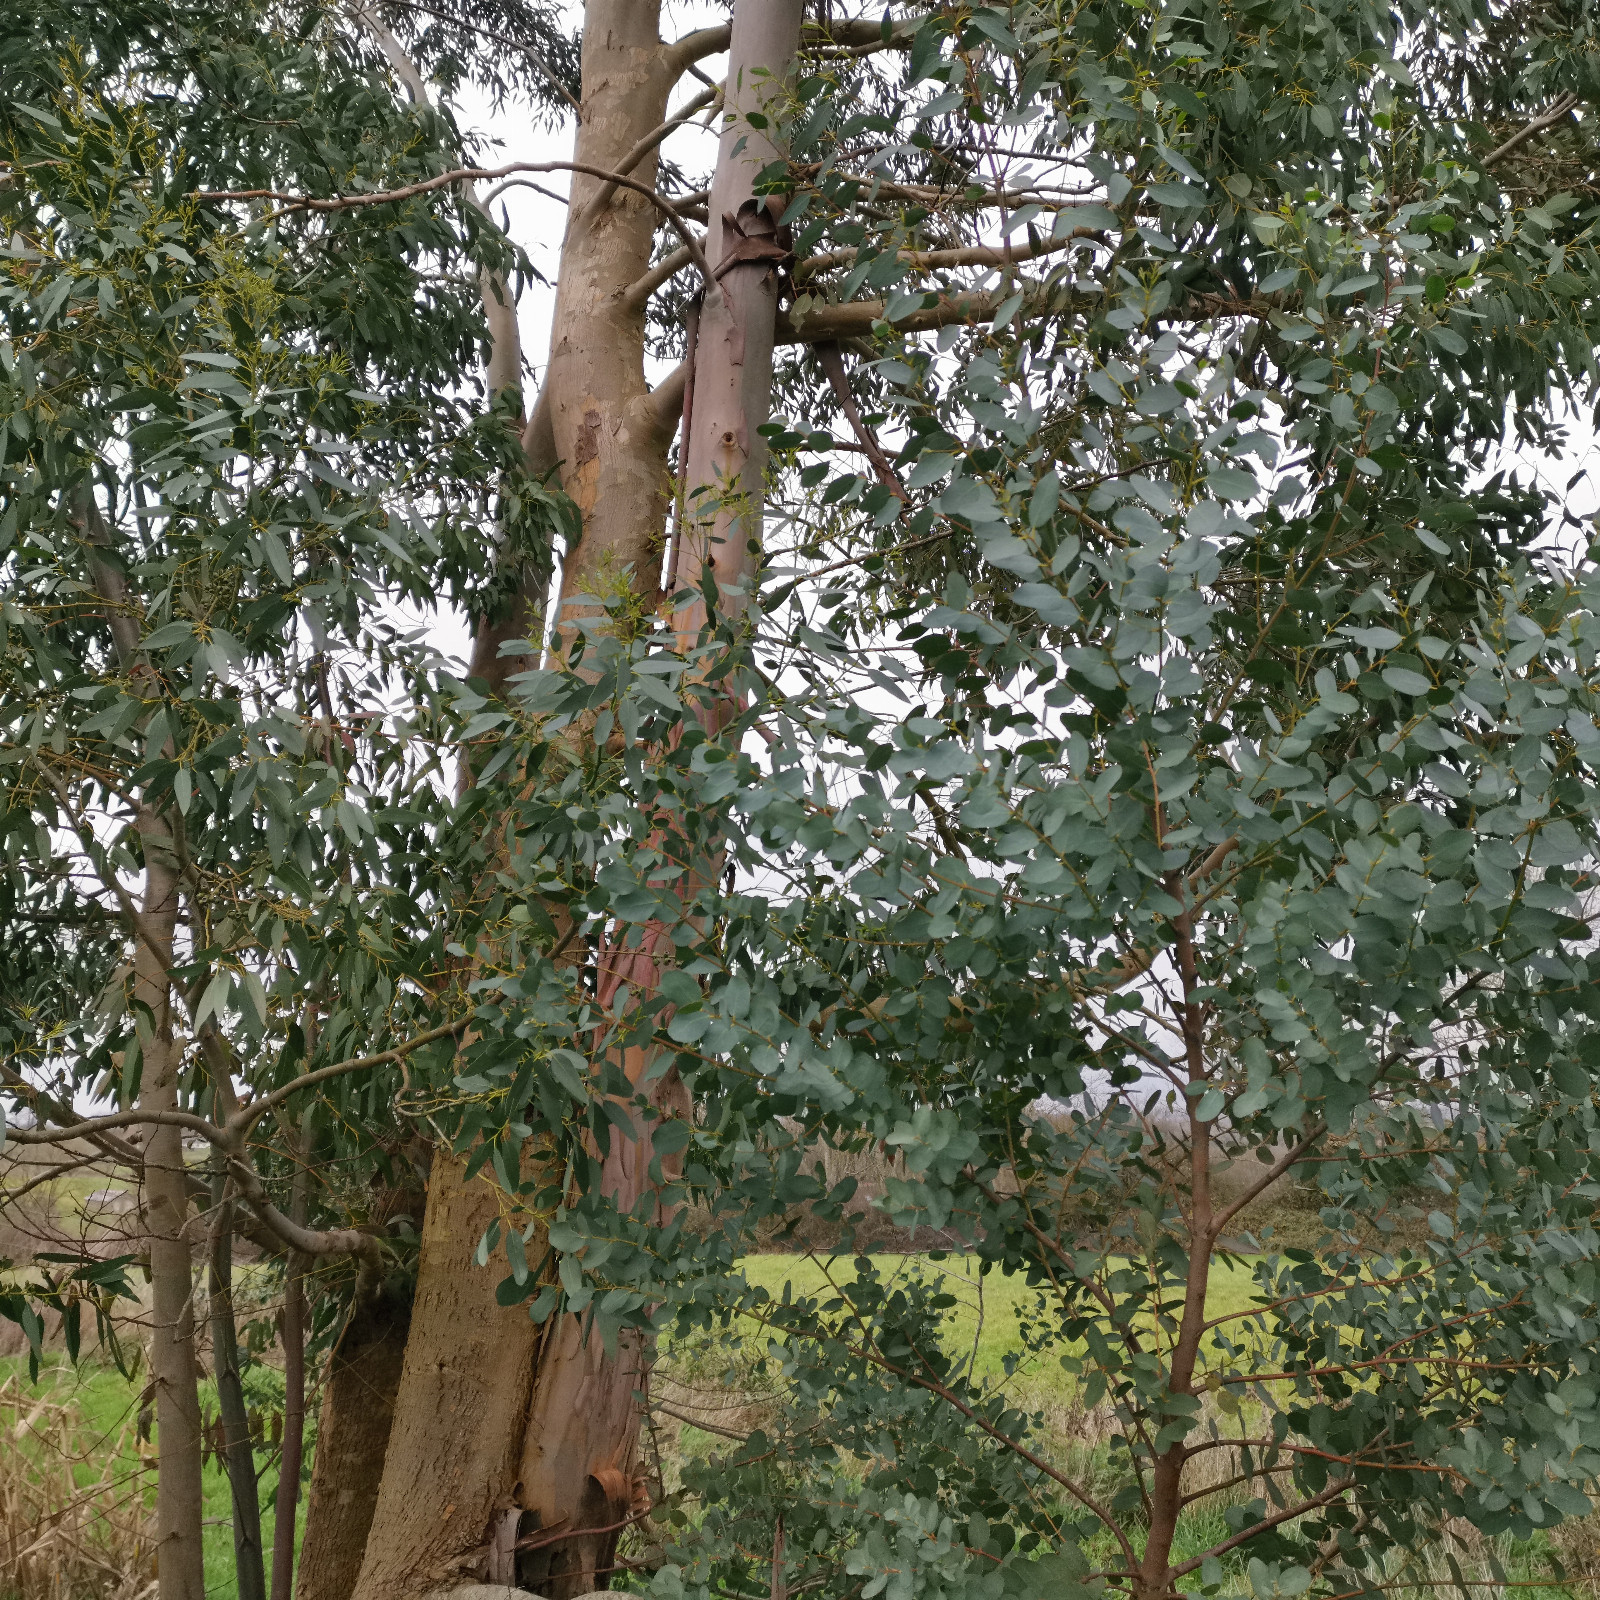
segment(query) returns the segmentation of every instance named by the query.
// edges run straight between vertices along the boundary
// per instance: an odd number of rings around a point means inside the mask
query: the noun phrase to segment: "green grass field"
[[[997,1380],[1003,1376],[1005,1357],[1018,1348],[1017,1313],[1031,1307],[1035,1297],[1021,1275],[977,1274],[975,1258],[952,1256],[936,1264],[921,1256],[874,1255],[873,1260],[880,1274],[938,1274],[959,1303],[952,1313],[946,1347],[953,1353],[973,1353],[972,1371],[975,1378]],[[830,1264],[808,1257],[775,1254],[747,1257],[742,1265],[751,1282],[779,1297],[787,1280],[796,1294],[813,1295],[827,1287],[830,1270],[836,1283],[846,1284],[855,1273],[850,1261],[841,1257]],[[1248,1265],[1234,1268],[1218,1267],[1213,1273],[1207,1303],[1207,1315],[1216,1316],[1249,1310],[1254,1288]],[[1054,1363],[1023,1373],[1032,1385],[1058,1390],[1062,1399],[1071,1398],[1071,1379]]]

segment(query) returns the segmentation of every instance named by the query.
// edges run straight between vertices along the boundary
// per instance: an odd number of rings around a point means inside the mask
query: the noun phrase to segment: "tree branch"
[[[897,259],[917,269],[930,271],[961,267],[999,267],[1036,259],[1063,251],[1084,239],[1104,243],[1104,230],[1080,228],[1061,238],[1043,238],[1016,245],[978,245],[923,252],[907,250],[898,252]],[[858,246],[817,255],[797,263],[792,272],[796,282],[834,268],[853,265],[860,255]]]
[[[582,116],[582,105],[572,95],[539,51],[530,45],[473,23],[469,28],[480,37],[504,45],[525,55],[546,79],[555,91],[577,115]],[[416,0],[388,0],[403,9],[432,17],[457,27],[463,26],[459,17],[420,3]]]
[[[700,61],[708,57],[726,52],[731,45],[731,23],[696,30],[676,41],[665,50],[664,65],[673,80],[690,70]]]
[[[655,291],[686,267],[694,263],[687,245],[682,245],[665,256],[625,290],[622,297],[623,306],[632,313],[642,310]],[[701,246],[703,252],[704,243],[702,239]]]
[[[1304,1157],[1327,1131],[1326,1123],[1319,1119],[1299,1142],[1280,1157],[1234,1201],[1222,1209],[1213,1219],[1209,1239],[1212,1244],[1220,1238],[1228,1223]]]
[[[1570,116],[1580,102],[1580,96],[1569,92],[1561,96],[1552,110],[1528,124],[1497,147],[1486,156],[1483,163],[1486,168],[1492,166],[1533,138]]]
[[[850,386],[839,345],[831,342],[821,342],[814,347],[814,351],[845,416],[880,480],[904,504],[909,504],[909,496],[876,437],[865,423]]]
[[[265,200],[281,203],[280,209],[261,221],[270,221],[302,210],[320,214],[400,202],[463,182],[492,181],[520,174],[571,172],[593,177],[640,194],[659,210],[679,235],[710,288],[715,289],[715,280],[691,229],[677,210],[651,187],[608,169],[567,161],[546,162],[512,162],[496,168],[463,167],[393,189],[318,198],[271,189],[192,192],[190,199],[219,203]]]
[[[1211,1548],[1202,1555],[1168,1569],[1168,1580],[1175,1579],[1200,1568],[1208,1557],[1217,1557],[1255,1538],[1265,1531],[1301,1516],[1337,1498],[1355,1485],[1355,1478],[1344,1478],[1331,1484],[1321,1492],[1256,1523]]]
[[[692,367],[692,359],[686,358],[676,365],[656,387],[643,397],[641,403],[648,413],[651,424],[658,433],[669,431],[681,416],[684,394]]]
[[[397,1063],[416,1050],[447,1037],[457,1036],[469,1026],[471,1019],[464,1017],[425,1032],[387,1050],[338,1062],[301,1075],[276,1090],[242,1104],[236,1114],[228,1119],[227,1128],[231,1136],[242,1138],[261,1117],[299,1092],[349,1073],[391,1063]]]

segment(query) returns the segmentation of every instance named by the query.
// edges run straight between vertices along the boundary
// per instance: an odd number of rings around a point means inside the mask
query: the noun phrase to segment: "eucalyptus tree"
[[[1520,1531],[1584,1505],[1590,1268],[1587,1132],[1585,864],[1593,850],[1592,628],[1587,570],[1538,547],[1554,507],[1493,465],[1509,404],[1529,445],[1559,450],[1563,408],[1595,375],[1583,40],[1556,16],[1396,10],[1262,8],[1251,33],[1209,7],[923,8],[802,29],[796,56],[739,57],[739,31],[661,42],[654,8],[598,6],[586,14],[577,148],[550,366],[528,427],[584,518],[549,639],[487,634],[470,707],[486,739],[479,802],[504,819],[475,964],[476,1040],[452,1066],[460,1182],[431,1192],[416,1313],[360,1594],[420,1591],[455,1569],[569,1594],[608,1574],[610,1539],[651,1509],[633,1443],[653,1332],[758,1315],[806,1407],[780,1440],[756,1435],[690,1485],[715,1507],[654,1580],[663,1591],[859,1583],[864,1594],[1119,1586],[1144,1597],[1224,1584],[1240,1551],[1260,1593],[1363,1592],[1390,1553],[1450,1512]],[[1028,1443],[1028,1422],[939,1351],[937,1295],[881,1292],[869,1267],[834,1297],[766,1306],[733,1265],[754,1224],[801,1202],[840,1212],[802,1165],[804,1138],[905,1152],[887,1203],[900,1218],[944,1227],[1042,1295],[1028,1338],[1114,1407],[1120,1480],[1106,1497]],[[1266,1251],[1253,1332],[1207,1317],[1206,1291],[1253,1199],[1302,1167],[1322,1174],[1327,1239],[1303,1260]],[[705,192],[656,157],[678,127],[665,95],[691,57],[732,45],[733,136]],[[1199,1470],[1228,1451],[1220,1493],[1259,1488],[1206,1550],[1175,1547]],[[647,308],[690,280],[685,363],[649,390]],[[1382,1248],[1392,1210],[1428,1183],[1440,1191],[1431,1245]],[[1089,1083],[1111,1103],[1057,1130],[1033,1109]],[[701,371],[738,366],[740,411],[701,414]],[[774,205],[723,209],[713,198],[741,159]],[[667,518],[668,445],[683,413],[681,502]],[[472,1289],[468,1262],[503,1250],[511,1276]],[[767,346],[779,393],[804,423],[767,416]],[[764,497],[790,548],[766,550],[757,520]],[[719,1223],[707,1236],[678,1211],[693,1196]],[[1133,1223],[1095,1201],[1129,1185]],[[475,1425],[441,1440],[442,1406]]]
[[[257,205],[239,214],[205,195],[281,185],[424,180],[460,156],[449,119],[406,106],[331,17],[252,6],[215,14],[154,5],[95,15],[44,4],[22,7],[5,33],[0,230],[6,241],[0,357],[5,851],[7,1095],[34,1123],[14,1138],[46,1143],[82,1133],[102,1166],[122,1168],[139,1184],[159,1458],[157,1555],[163,1597],[203,1594],[192,1250],[210,1235],[219,1386],[235,1493],[241,1592],[263,1592],[254,1464],[238,1381],[228,1375],[227,1238],[232,1220],[286,1260],[291,1326],[308,1257],[381,1263],[373,1229],[311,1229],[286,1180],[332,1142],[342,1147],[346,1194],[319,1195],[317,1213],[358,1223],[362,1178],[400,1150],[386,1097],[358,1092],[332,1126],[291,1083],[309,1068],[438,1030],[434,992],[450,886],[435,838],[449,813],[430,653],[392,614],[396,602],[488,603],[490,537],[513,547],[549,503],[536,482],[522,495],[516,428],[465,383],[485,338],[478,277],[512,265],[500,237],[423,205],[309,220]],[[93,1257],[47,1269],[47,1297],[63,1308],[115,1286]],[[196,1135],[219,1152],[215,1193],[184,1155]],[[299,1473],[288,1471],[278,1508],[291,1540]],[[72,1108],[86,1095],[117,1108],[82,1128]],[[287,1596],[293,1548],[280,1538],[274,1592]]]
[[[141,236],[132,272],[174,271],[185,342],[96,390],[86,424],[31,401],[131,338],[70,342],[135,299],[56,266],[79,143],[17,113],[13,164],[38,196],[11,291],[26,468],[6,488],[19,537],[78,530],[7,570],[42,589],[7,626],[87,632],[11,695],[39,731],[11,791],[19,863],[120,915],[122,950],[144,950],[131,1015],[62,1047],[75,1075],[141,1101],[74,1130],[106,1141],[143,1122],[217,1143],[242,1207],[298,1252],[367,1263],[322,1301],[341,1326],[323,1418],[349,1480],[312,1499],[307,1594],[414,1595],[477,1575],[567,1597],[611,1580],[625,1527],[688,1518],[655,1583],[665,1593],[829,1584],[878,1594],[1219,1587],[1244,1551],[1259,1593],[1361,1589],[1394,1543],[1451,1510],[1520,1529],[1578,1505],[1589,1328],[1581,867],[1592,840],[1587,576],[1533,556],[1550,508],[1513,478],[1487,479],[1509,407],[1529,446],[1558,449],[1563,402],[1594,375],[1586,34],[1557,11],[1260,5],[1246,19],[1211,5],[894,7],[878,16],[740,1],[731,22],[668,39],[652,0],[590,0],[576,51],[543,11],[376,5],[311,36],[310,79],[369,45],[391,82],[240,114],[247,94],[294,94],[294,73],[185,73],[139,115],[170,135],[111,190],[224,244],[292,332],[222,314]],[[888,1201],[1039,1287],[1029,1340],[1116,1409],[1118,1482],[1106,1498],[1029,1443],[1027,1419],[940,1353],[937,1294],[882,1292],[867,1269],[832,1299],[764,1304],[733,1266],[752,1225],[796,1205],[842,1212],[802,1164],[808,1139],[906,1153]],[[782,1440],[753,1438],[685,1483],[704,1508],[658,1504],[636,1449],[655,1333],[721,1326],[765,1320],[798,1405]],[[1210,1195],[1217,1165],[1259,1152],[1266,1182],[1314,1164],[1328,1196],[1326,1244],[1304,1261],[1266,1254],[1257,1332],[1207,1325],[1205,1291],[1244,1214]],[[537,389],[516,340],[507,265],[462,185],[568,176],[551,353]],[[431,100],[467,74],[574,125],[572,157],[479,164]],[[371,602],[460,584],[484,618],[465,686],[421,673]],[[405,1251],[366,1185],[330,1183],[301,1222],[272,1198],[309,1152],[301,1126],[401,1197],[428,1173],[403,1363]],[[1259,1499],[1193,1560],[1173,1544],[1198,1469],[1225,1451]],[[1437,1242],[1415,1260],[1362,1246],[1419,1182],[1439,1188]],[[177,1003],[202,1051],[159,1103],[139,1083]],[[481,328],[493,404],[470,426],[441,385],[469,373]],[[453,804],[432,780],[430,738],[459,730],[471,784]],[[134,900],[137,871],[175,873],[179,939]],[[1057,1130],[1029,1109],[1089,1082],[1111,1103]],[[84,792],[145,823],[111,843],[82,810]],[[722,130],[710,173],[685,166],[695,116]],[[1138,1194],[1134,1232],[1092,1206],[1109,1184]],[[351,713],[322,697],[343,628]],[[303,42],[271,29],[230,38],[242,55]],[[32,346],[70,300],[55,356]],[[33,94],[58,121],[80,88]],[[132,692],[165,671],[201,689]],[[153,55],[187,24],[156,18]]]

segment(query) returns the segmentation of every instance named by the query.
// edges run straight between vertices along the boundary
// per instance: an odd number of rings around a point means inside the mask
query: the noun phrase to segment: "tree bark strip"
[[[214,1155],[212,1189],[213,1217],[209,1291],[209,1304],[214,1366],[222,1431],[223,1453],[231,1491],[235,1569],[239,1600],[265,1600],[266,1589],[258,1488],[254,1453],[239,1365],[237,1336],[232,1293],[232,1245],[233,1205],[226,1193],[226,1162]]]

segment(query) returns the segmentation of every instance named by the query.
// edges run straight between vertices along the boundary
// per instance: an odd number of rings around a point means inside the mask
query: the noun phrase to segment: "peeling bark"
[[[557,1319],[540,1336],[523,1307],[500,1307],[494,1275],[471,1258],[500,1201],[488,1178],[464,1185],[458,1161],[440,1158],[430,1183],[416,1300],[388,1449],[354,1600],[405,1600],[482,1578],[515,1583],[553,1600],[575,1600],[607,1585],[621,1527],[641,1504],[635,1464],[641,1343],[624,1337],[614,1358],[572,1318]],[[575,173],[560,269],[548,377],[526,433],[531,459],[561,463],[561,485],[582,514],[582,538],[566,556],[561,585],[569,610],[557,617],[552,649],[570,651],[576,596],[625,597],[641,612],[657,606],[671,486],[666,453],[683,408],[684,372],[652,392],[645,381],[643,309],[627,292],[648,270],[658,213],[639,193]],[[699,327],[692,435],[685,443],[689,485],[733,485],[734,494],[705,496],[686,518],[676,567],[696,584],[706,559],[730,592],[745,583],[760,533],[761,425],[769,407],[778,293],[774,211],[752,196],[752,179],[770,153],[738,119],[787,75],[799,37],[801,0],[739,0],[732,31],[734,123],[724,137],[714,191],[710,264],[729,258]],[[574,159],[578,164],[654,182],[658,131],[675,78],[697,51],[661,42],[659,0],[589,0],[583,35],[583,104]],[[646,994],[659,982],[658,928],[633,947],[608,944],[598,952],[600,1003],[622,983]],[[649,1194],[649,1144],[614,1137],[603,1167],[603,1188],[625,1209]],[[503,641],[524,636],[541,598],[528,595],[516,616],[479,632],[472,670],[495,690],[525,662],[498,655]],[[661,1110],[686,1111],[682,1086],[668,1073],[650,1091]],[[618,1063],[635,1085],[647,1081],[648,1053],[628,1050]]]

